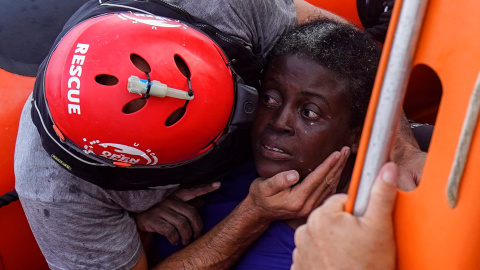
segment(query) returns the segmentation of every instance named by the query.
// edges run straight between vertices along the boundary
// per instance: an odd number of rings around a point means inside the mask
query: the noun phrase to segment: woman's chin
[[[260,166],[256,166],[257,172],[258,173],[260,177],[265,178],[270,178],[276,175],[277,173],[282,172],[282,170],[276,169],[270,167]]]
[[[277,166],[270,164],[268,164],[268,165],[261,162],[256,162],[256,168],[259,175],[263,178],[270,178],[281,172],[291,170],[291,168],[283,166]]]

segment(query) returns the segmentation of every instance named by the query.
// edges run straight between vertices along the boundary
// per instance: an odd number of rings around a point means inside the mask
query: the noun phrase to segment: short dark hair
[[[298,26],[280,38],[272,50],[269,59],[271,60],[277,57],[289,55],[295,55],[301,58],[314,61],[330,71],[343,83],[351,98],[351,126],[358,126],[363,124],[375,78],[381,52],[380,46],[365,33],[353,25],[338,22],[326,19],[318,19]]]

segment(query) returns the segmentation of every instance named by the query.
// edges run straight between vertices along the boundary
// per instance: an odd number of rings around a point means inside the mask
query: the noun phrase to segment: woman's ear
[[[351,152],[353,154],[357,154],[358,150],[359,143],[358,145],[358,143],[354,143],[353,145],[352,143]]]
[[[352,129],[351,140],[351,152],[352,154],[356,154],[358,151],[359,143],[361,135],[362,128],[361,126],[357,126]]]

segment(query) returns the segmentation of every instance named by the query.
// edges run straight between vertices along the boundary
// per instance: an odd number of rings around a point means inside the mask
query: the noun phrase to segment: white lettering
[[[118,161],[122,156],[123,155],[113,154],[112,154],[110,158],[110,159],[117,160]]]
[[[80,92],[79,90],[70,89],[68,92],[68,99],[70,102],[79,103],[80,101],[79,97],[72,97],[74,96],[72,95],[77,95],[77,96],[81,93]]]
[[[73,113],[81,115],[79,114],[81,114],[80,109],[80,105],[78,104],[68,104],[68,110],[69,114],[73,114]]]
[[[118,158],[118,161],[123,162],[129,162],[130,158],[126,156],[122,156],[119,160]]]
[[[126,156],[122,154],[112,154],[111,152],[107,151],[103,151],[101,154],[102,157],[108,158],[112,160],[129,163],[132,164],[136,164],[141,161],[139,160],[141,159],[136,159]]]
[[[78,77],[80,77],[82,72],[82,67],[80,66],[75,66],[73,64],[70,68],[70,72],[68,73],[72,76],[74,76],[78,75]]]
[[[132,164],[136,164],[141,161],[139,160],[141,159],[132,159],[134,158],[130,159],[129,163]]]
[[[80,78],[82,74],[82,66],[85,61],[85,54],[87,53],[89,46],[88,44],[84,44],[78,43],[74,52],[75,53],[72,57],[71,65],[69,71],[69,75],[71,76],[68,80],[67,85],[69,89],[67,93],[67,97],[69,102],[68,106],[68,114],[76,114],[81,115],[80,104],[80,87],[81,83]],[[73,84],[75,84],[75,89],[72,89]]]
[[[80,79],[77,77],[70,77],[68,81],[68,88],[72,88],[72,83],[75,83],[76,85],[76,89],[80,89]]]
[[[86,53],[88,50],[89,46],[88,44],[84,44],[78,43],[77,46],[77,50],[76,48],[75,53],[77,53],[86,54]]]
[[[83,55],[73,55],[72,61],[71,63],[72,65],[75,64],[83,65],[84,64],[85,56]]]

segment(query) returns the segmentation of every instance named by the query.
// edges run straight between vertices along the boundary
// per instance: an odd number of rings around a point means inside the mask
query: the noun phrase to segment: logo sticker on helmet
[[[156,155],[149,149],[143,151],[137,148],[130,146],[120,144],[116,143],[102,143],[98,140],[94,140],[84,145],[85,153],[90,154],[96,154],[102,157],[119,162],[134,164],[156,165],[158,163],[158,159]],[[135,143],[134,146],[139,146],[139,144]],[[84,138],[84,143],[88,140]],[[140,161],[145,160],[142,162]]]
[[[123,20],[131,20],[133,24],[134,23],[141,23],[149,25],[151,25],[153,30],[156,27],[165,27],[169,28],[174,27],[181,27],[182,25],[177,21],[171,20],[167,18],[155,16],[154,15],[138,14],[132,14],[132,16],[131,16],[124,14],[119,14],[118,17]],[[148,19],[148,18],[152,18],[153,19]]]

